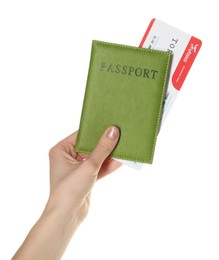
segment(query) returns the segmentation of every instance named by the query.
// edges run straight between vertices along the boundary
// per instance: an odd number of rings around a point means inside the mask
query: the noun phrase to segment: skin
[[[94,151],[89,155],[76,153],[74,149],[77,137],[77,131],[60,142],[52,148],[49,153],[50,163],[50,193],[48,201],[41,216],[29,233],[21,246],[11,260],[52,260],[61,259],[68,244],[79,225],[87,216],[90,203],[90,195],[94,185],[97,180],[111,173],[121,166],[120,163],[108,157],[115,147],[119,138],[119,130],[114,126],[107,129],[100,139]]]

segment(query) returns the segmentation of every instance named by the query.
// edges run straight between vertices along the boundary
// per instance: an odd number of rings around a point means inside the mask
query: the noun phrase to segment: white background
[[[101,260],[122,259],[155,260],[166,259],[170,260],[219,259],[219,123],[218,46],[219,42],[217,1],[191,1],[187,3],[174,0],[136,1],[94,1],[1,0],[0,5],[0,259],[5,260],[10,259],[22,242],[28,232],[40,215],[47,200],[49,189],[49,181],[48,152],[51,146],[78,128],[88,68],[91,43],[93,39],[138,46],[151,19],[155,17],[183,30],[203,40],[203,46],[159,135],[153,165],[147,165],[139,172],[124,166],[112,175],[97,183],[93,192],[91,207],[88,217],[78,230],[68,247],[63,259],[90,259]]]

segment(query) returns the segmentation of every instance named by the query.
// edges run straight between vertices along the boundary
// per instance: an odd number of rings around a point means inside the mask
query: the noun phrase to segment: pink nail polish
[[[119,129],[117,127],[113,126],[108,129],[106,134],[108,138],[112,139],[112,140],[116,139],[119,135]]]

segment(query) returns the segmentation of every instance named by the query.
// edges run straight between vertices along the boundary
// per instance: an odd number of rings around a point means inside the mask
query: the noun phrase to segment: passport
[[[91,153],[95,148],[101,136],[108,127],[114,125],[120,129],[120,138],[116,147],[110,155],[111,157],[126,160],[151,164],[153,160],[157,137],[159,130],[161,119],[171,61],[171,53],[167,51],[160,51],[142,48],[138,48],[131,46],[100,41],[93,40],[92,44],[89,69],[85,91],[78,135],[75,148],[76,152],[85,153]]]

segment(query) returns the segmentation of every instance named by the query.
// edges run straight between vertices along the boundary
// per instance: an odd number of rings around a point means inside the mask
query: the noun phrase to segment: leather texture
[[[116,158],[151,164],[153,160],[156,141],[160,125],[163,106],[170,65],[171,56],[170,52],[166,52],[104,42],[93,40],[87,82],[84,99],[77,142],[75,148],[77,152],[86,153],[92,152],[101,136],[108,127],[114,125],[120,129],[120,138],[118,143],[111,156]]]

